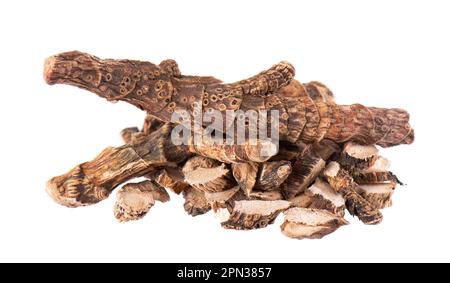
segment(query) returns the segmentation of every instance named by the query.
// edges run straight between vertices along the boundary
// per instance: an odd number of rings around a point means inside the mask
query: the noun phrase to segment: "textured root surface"
[[[155,182],[157,183],[161,186],[169,189],[175,193],[180,194],[183,190],[189,186],[189,184],[184,181],[184,176],[180,169],[178,168],[166,167],[165,169],[161,170],[157,176],[156,175]]]
[[[205,196],[205,193],[192,187],[187,187],[183,192],[183,196],[185,200],[184,204],[184,208],[187,213],[192,216],[196,216],[204,214],[211,210],[211,206]]]
[[[392,206],[392,196],[394,192],[395,184],[391,183],[384,184],[358,185],[357,192],[375,208],[380,209]]]
[[[143,218],[155,203],[154,194],[152,190],[147,190],[147,184],[132,183],[130,184],[124,185],[121,189],[117,191],[117,199],[116,203],[114,207],[114,215],[120,222],[124,222],[133,220],[137,220]]]
[[[266,191],[275,190],[279,189],[280,185],[288,178],[292,171],[291,163],[288,161],[274,161],[270,162],[266,162],[261,165],[257,180],[255,187],[256,189]]]
[[[296,208],[291,208],[284,212],[285,216],[284,222],[281,226],[282,233],[288,237],[300,239],[319,239],[333,232],[343,225],[349,224],[343,218],[324,210],[315,209],[294,207]]]
[[[342,152],[340,161],[339,163],[346,169],[351,171],[355,170],[363,170],[371,167],[375,162],[378,156],[378,149],[373,145],[361,145],[351,142],[345,144]]]
[[[282,192],[286,199],[290,199],[301,193],[305,191],[309,185],[311,185],[321,172],[325,166],[325,162],[322,158],[311,152],[305,156],[295,161],[292,167],[292,172],[287,179],[285,183],[282,187]]]
[[[293,79],[295,71],[291,64],[282,62],[248,79],[228,84],[212,77],[182,75],[175,60],[165,60],[158,64],[133,60],[104,60],[88,54],[75,51],[56,55],[46,59],[44,77],[48,84],[63,83],[83,88],[111,101],[125,101],[148,113],[143,128],[126,128],[121,133],[125,146],[106,149],[91,161],[80,164],[65,174],[52,178],[47,185],[47,192],[58,203],[71,207],[91,205],[107,198],[116,187],[136,177],[146,177],[149,181],[127,184],[118,191],[115,213],[120,222],[142,218],[157,201],[165,202],[171,199],[164,189],[169,189],[185,198],[184,209],[192,216],[203,214],[212,209],[225,228],[240,229],[262,228],[272,223],[280,212],[288,210],[281,229],[285,235],[295,238],[320,238],[347,223],[343,218],[345,208],[366,224],[376,224],[382,221],[381,209],[391,205],[392,194],[397,183],[402,184],[389,169],[389,162],[378,154],[377,145],[385,147],[411,143],[414,139],[414,131],[409,124],[409,115],[405,110],[369,107],[360,104],[336,105],[332,92],[324,85],[315,81],[303,84]],[[215,137],[226,136],[224,129],[230,130],[242,125],[247,134],[243,143],[216,143],[212,137],[202,132],[210,123],[197,117],[215,111],[225,119],[223,129],[214,128]],[[228,110],[268,110],[270,114],[255,128],[259,131],[277,126],[280,134],[269,133],[270,138],[259,137],[256,141],[250,139],[251,122],[241,113],[228,120]],[[199,126],[191,130],[199,135],[191,135],[186,145],[174,145],[172,138],[175,130],[189,130],[187,125]],[[172,120],[173,114],[180,114],[180,119]],[[279,114],[279,119],[271,114],[273,109]]]
[[[316,182],[312,186],[307,189],[306,193],[311,196],[311,204],[307,207],[318,209],[323,209],[342,217],[344,216],[345,212],[345,201],[343,197],[338,193],[327,183],[316,178]]]
[[[232,164],[232,170],[233,176],[242,190],[247,194],[245,195],[250,195],[255,185],[259,167],[257,163],[238,163],[236,164]]]
[[[373,225],[374,224],[378,224],[382,221],[383,217],[380,211],[372,205],[360,195],[356,191],[358,185],[353,180],[349,173],[342,168],[340,166],[337,162],[332,162],[328,164],[323,173],[328,182],[335,191],[341,193],[345,200],[346,207],[350,214],[356,216],[365,224]]]
[[[217,161],[201,157],[193,157],[187,161],[183,168],[183,172],[186,183],[199,190],[206,192],[218,192],[229,189],[235,185],[230,172],[228,168],[223,164],[217,162]]]
[[[270,224],[272,224],[279,213],[287,209],[291,206],[290,202],[282,200],[272,201],[249,200],[247,201],[236,201],[232,212],[228,220],[222,223],[222,227],[230,229],[245,230],[263,228]]]
[[[373,184],[391,182],[391,183],[403,185],[403,184],[398,178],[396,175],[389,171],[385,172],[357,172],[352,175],[355,182],[359,184]]]

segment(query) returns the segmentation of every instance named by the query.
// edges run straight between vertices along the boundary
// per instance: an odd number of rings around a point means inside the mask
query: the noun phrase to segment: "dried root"
[[[147,180],[139,183],[130,183],[123,186],[117,193],[117,200],[114,209],[114,216],[121,222],[125,222],[140,219],[144,217],[155,203],[155,201],[168,202],[170,198],[165,189]]]
[[[183,190],[189,186],[189,184],[184,181],[184,176],[180,168],[166,167],[159,172],[158,173],[155,179],[156,184],[157,183],[161,186],[169,189],[175,193],[180,194]]]
[[[315,183],[307,189],[306,194],[311,196],[311,204],[309,204],[308,208],[322,209],[326,210],[341,217],[344,217],[345,211],[345,201],[343,197],[332,188],[329,184],[325,182],[320,179],[316,179]]]
[[[234,186],[235,184],[231,176],[231,174],[228,168],[224,164],[214,160],[203,157],[197,156],[193,157],[187,161],[183,168],[183,173],[185,178],[185,182],[197,189],[206,192],[218,192],[226,190]]]
[[[392,206],[392,196],[394,192],[395,184],[393,183],[387,183],[383,184],[359,185],[356,191],[375,208],[380,209]]]
[[[114,215],[121,222],[139,219],[145,216],[156,201],[167,202],[170,198],[165,189],[183,195],[185,211],[193,217],[213,210],[224,228],[243,230],[261,228],[273,223],[279,213],[285,212],[285,220],[280,230],[287,236],[294,238],[320,238],[348,223],[343,219],[346,209],[366,224],[379,224],[383,217],[379,209],[392,205],[392,195],[396,184],[402,184],[389,169],[389,162],[378,155],[378,149],[375,145],[384,147],[413,143],[414,131],[409,124],[409,115],[405,110],[369,107],[360,104],[336,105],[332,92],[324,85],[315,81],[303,84],[293,79],[295,69],[288,63],[282,62],[249,79],[227,84],[213,77],[187,76],[182,74],[174,60],[165,60],[158,65],[148,62],[125,60],[100,59],[88,54],[75,51],[56,55],[45,60],[44,77],[48,84],[63,83],[83,88],[111,101],[126,101],[148,112],[142,129],[128,128],[121,132],[125,145],[106,149],[91,161],[80,164],[65,174],[52,178],[47,185],[47,192],[58,203],[70,207],[92,205],[107,198],[116,187],[136,177],[147,177],[148,181],[126,184],[118,191]],[[222,117],[230,110],[276,110],[279,114],[279,124],[271,117],[261,122],[270,128],[277,123],[280,134],[275,138],[246,139],[241,144],[217,143],[208,136],[191,135],[187,145],[176,145],[172,141],[173,128],[188,129],[183,118],[190,118],[196,134],[207,125],[205,121],[199,122],[195,118],[216,109]],[[241,124],[248,130],[245,117],[238,116],[225,122],[226,130]],[[180,121],[172,121],[172,113],[185,113]],[[215,129],[219,137],[221,130]]]
[[[282,233],[288,237],[300,239],[319,239],[333,232],[343,225],[347,225],[349,223],[341,217],[324,210],[320,210],[316,209],[295,207],[296,208],[291,208],[284,212],[285,216],[284,222],[281,226]]]
[[[256,189],[264,191],[277,190],[280,186],[288,177],[291,173],[292,169],[290,161],[273,161],[271,162],[266,162],[262,164],[260,169],[255,188]]]
[[[341,158],[339,162],[346,170],[350,171],[359,170],[363,170],[369,168],[374,164],[377,159],[378,155],[378,149],[373,145],[366,146],[357,144],[352,142],[345,143],[345,145],[341,154]]]
[[[240,163],[232,164],[232,170],[233,176],[237,182],[240,187],[245,193],[248,197],[251,194],[256,183],[256,179],[258,174],[258,165],[259,164],[250,162],[248,163]]]
[[[282,200],[270,201],[249,200],[247,201],[236,201],[233,210],[228,220],[222,223],[222,227],[230,229],[245,230],[263,228],[270,224],[272,224],[279,213],[287,209],[291,206],[290,202]]]
[[[187,213],[192,216],[196,216],[204,214],[211,210],[211,206],[205,196],[205,193],[192,187],[187,187],[187,188],[183,190],[183,196],[185,200],[184,204],[184,208]]]
[[[335,191],[341,193],[345,200],[346,207],[350,214],[358,217],[363,223],[371,225],[378,224],[382,221],[383,217],[380,211],[357,193],[357,185],[349,173],[336,162],[331,162],[323,172],[324,177],[328,180],[328,182]]]
[[[286,199],[291,199],[300,194],[304,192],[314,181],[319,175],[324,168],[326,163],[324,160],[313,152],[309,152],[307,155],[295,161],[292,167],[292,173],[290,174],[282,188],[282,192]]]

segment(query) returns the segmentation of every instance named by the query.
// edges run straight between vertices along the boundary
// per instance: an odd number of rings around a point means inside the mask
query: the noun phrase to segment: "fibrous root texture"
[[[223,228],[241,230],[262,229],[274,223],[282,216],[281,232],[288,237],[298,239],[319,239],[348,224],[348,217],[352,216],[369,225],[381,224],[383,218],[382,209],[392,206],[392,198],[397,185],[404,185],[390,169],[390,162],[380,155],[381,148],[413,143],[415,133],[409,124],[409,113],[402,109],[367,107],[360,104],[338,105],[333,94],[324,84],[317,82],[302,83],[295,79],[295,69],[291,64],[283,61],[247,79],[231,83],[225,83],[213,77],[183,75],[174,60],[165,60],[158,64],[133,60],[102,59],[82,52],[72,51],[49,57],[45,62],[44,77],[48,84],[67,84],[82,88],[110,101],[125,101],[146,112],[143,128],[131,127],[120,131],[124,144],[118,147],[108,147],[92,160],[75,166],[65,174],[51,178],[47,184],[47,192],[57,203],[69,207],[77,207],[95,204],[107,198],[117,189],[114,215],[120,223],[142,219],[155,206],[170,200],[169,193],[184,198],[184,209],[190,217],[213,213]],[[209,126],[204,120],[196,118],[214,110],[225,117],[229,111],[277,111],[279,120],[267,119],[253,130],[260,131],[263,126],[278,126],[278,134],[250,140],[246,137],[242,144],[215,143],[201,131]],[[175,143],[172,138],[173,130],[192,125],[194,133],[203,135],[201,140],[191,137],[183,144]],[[242,127],[249,131],[248,121],[237,116],[225,122],[221,130],[215,130],[216,136],[227,138],[227,130]],[[190,125],[171,118],[173,113],[184,113],[183,119],[189,119]],[[129,182],[136,178],[141,178],[140,182]]]

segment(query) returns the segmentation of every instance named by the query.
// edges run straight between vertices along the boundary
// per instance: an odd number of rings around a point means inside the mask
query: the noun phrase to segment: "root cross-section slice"
[[[274,200],[281,200],[283,199],[283,195],[278,191],[265,191],[267,192],[261,191],[253,191],[249,196],[250,199],[253,200],[267,200],[265,201]]]
[[[114,214],[117,219],[121,222],[123,222],[140,219],[145,216],[150,209],[155,204],[154,191],[146,189],[146,185],[132,183],[124,185],[117,193],[117,200],[114,209]]]
[[[242,201],[236,201],[232,212],[228,220],[222,223],[222,227],[231,229],[244,230],[263,228],[270,224],[272,224],[279,213],[287,209],[291,206],[290,202],[282,200],[271,201],[251,200],[246,200]]]
[[[203,191],[201,191],[189,186],[184,190],[183,191],[183,196],[185,200],[184,204],[184,208],[187,213],[192,216],[196,216],[204,214],[211,210],[211,206],[207,200]]]
[[[222,163],[202,157],[194,157],[187,161],[183,168],[184,178],[185,176],[185,182],[195,188],[205,192],[218,192],[233,188],[235,183],[232,180],[230,172],[226,165]]]
[[[312,186],[307,189],[306,193],[311,196],[311,203],[308,208],[324,209],[339,216],[343,217],[345,213],[345,201],[343,197],[332,188],[329,184],[325,182],[320,179],[316,179],[316,182]]]
[[[312,152],[310,152],[305,156],[295,161],[292,167],[292,173],[291,173],[282,187],[282,192],[286,199],[291,199],[300,194],[304,192],[314,181],[318,176],[325,166],[325,162],[323,159]]]
[[[373,165],[366,169],[360,171],[358,171],[363,173],[376,172],[380,172],[389,171],[390,167],[390,161],[384,157],[380,156],[378,156],[375,161]]]
[[[358,186],[348,172],[344,169],[340,167],[338,163],[333,161],[329,163],[323,172],[324,177],[326,178],[328,182],[335,191],[341,193],[345,200],[346,207],[350,214],[356,216],[365,224],[369,224],[371,225],[378,224],[382,221],[383,217],[380,211],[374,207],[356,191]]]
[[[216,211],[221,208],[226,208],[226,203],[239,191],[239,187],[237,186],[233,188],[225,191],[217,192],[213,193],[205,192],[205,197],[207,201],[211,206],[214,211]]]
[[[378,149],[373,145],[360,145],[356,143],[352,142],[347,142],[344,147],[341,156],[340,163],[345,169],[350,170],[356,170],[354,169],[361,170],[366,169],[372,166],[376,160],[378,156]]]
[[[382,184],[362,185],[358,186],[357,191],[361,196],[371,204],[374,208],[381,209],[388,207],[392,205],[392,197],[394,190],[395,184],[391,183],[385,183],[387,184]]]
[[[324,210],[295,207],[285,211],[285,218],[284,222],[281,226],[282,233],[288,237],[300,239],[319,239],[333,232],[343,225],[349,224],[346,220],[341,217]]]

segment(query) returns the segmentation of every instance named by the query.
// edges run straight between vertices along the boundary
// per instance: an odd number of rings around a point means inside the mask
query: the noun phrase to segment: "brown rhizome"
[[[88,54],[75,51],[58,54],[45,61],[44,78],[48,84],[67,84],[85,89],[111,101],[125,101],[148,113],[143,128],[132,127],[122,130],[123,146],[107,148],[91,161],[80,164],[65,174],[49,179],[46,190],[53,199],[64,206],[73,207],[91,205],[105,199],[118,187],[115,215],[120,222],[140,219],[145,216],[156,202],[169,202],[168,190],[185,198],[184,208],[192,217],[211,211],[218,214],[223,228],[244,230],[262,228],[274,223],[277,216],[284,214],[285,220],[281,227],[283,234],[293,238],[320,238],[349,223],[344,219],[345,209],[366,224],[379,224],[383,218],[380,210],[391,205],[394,190],[401,182],[389,169],[389,162],[379,154],[379,148],[413,143],[415,133],[409,124],[409,114],[403,109],[367,107],[360,104],[344,105],[336,104],[334,94],[320,82],[301,83],[294,79],[295,69],[290,63],[282,62],[248,79],[232,83],[225,83],[213,77],[182,75],[175,60],[166,60],[157,65],[147,62],[128,60],[101,59]],[[273,119],[267,119],[265,126],[277,126],[279,131],[277,139],[261,138],[253,142],[246,140],[240,144],[213,144],[206,138],[199,141],[191,137],[187,144],[175,145],[170,138],[174,128],[183,124],[171,118],[173,113],[184,113],[195,128],[202,130],[208,126],[207,122],[195,118],[213,110],[225,116],[228,111],[276,110],[280,119],[275,125]],[[240,127],[250,130],[246,120],[237,117],[232,120],[224,119],[223,131]],[[148,180],[138,183],[128,182],[141,176]]]

